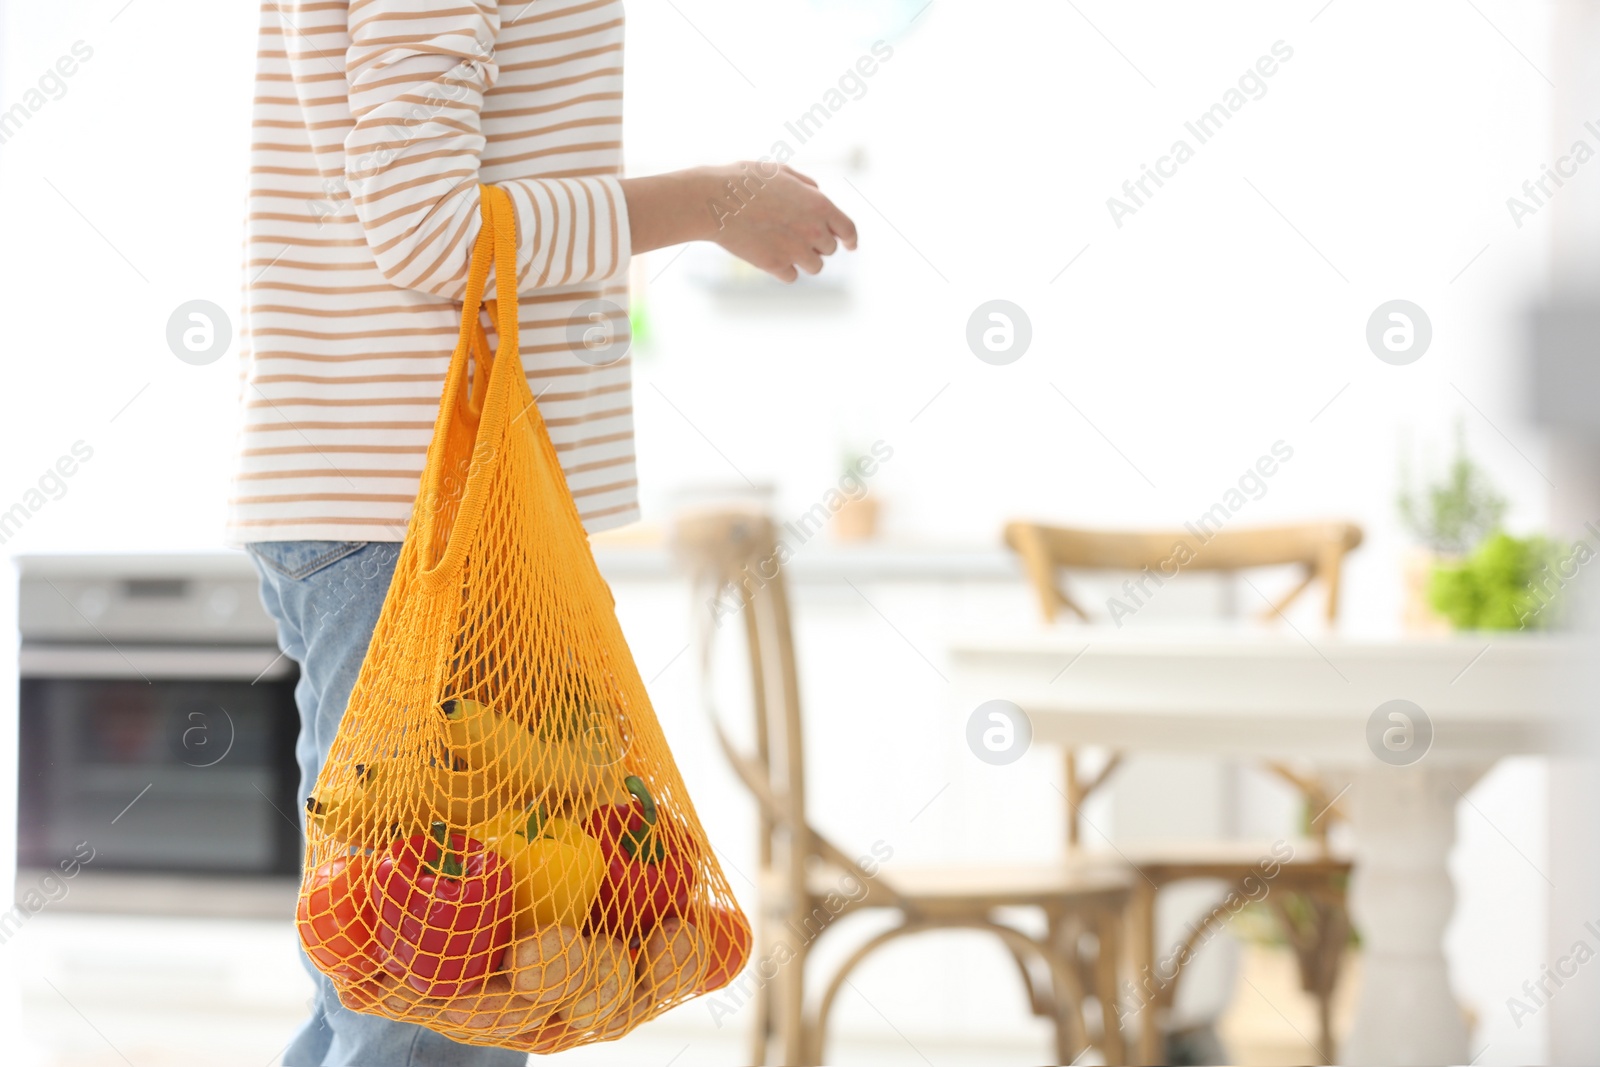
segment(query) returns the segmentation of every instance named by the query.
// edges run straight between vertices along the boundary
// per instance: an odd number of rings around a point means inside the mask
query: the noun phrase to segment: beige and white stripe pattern
[[[602,298],[625,308],[631,235],[620,185],[623,10],[618,0],[262,0],[245,255],[242,387],[244,422],[229,512],[229,540],[399,540],[404,536],[457,330],[472,244],[479,229],[478,182],[503,186],[518,209],[522,360],[586,524],[592,532],[637,518],[629,358],[600,367],[581,359],[571,321],[584,303]],[[609,329],[625,338],[627,318],[618,310]]]

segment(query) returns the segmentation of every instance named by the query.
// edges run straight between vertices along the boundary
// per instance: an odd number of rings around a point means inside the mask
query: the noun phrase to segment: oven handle
[[[292,660],[273,646],[210,647],[202,646],[130,646],[23,643],[19,653],[19,672],[22,678],[176,679],[276,681],[289,676],[295,667]]]

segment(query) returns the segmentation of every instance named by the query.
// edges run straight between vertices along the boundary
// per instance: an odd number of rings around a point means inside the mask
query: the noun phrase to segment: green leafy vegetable
[[[1460,565],[1440,565],[1432,572],[1428,596],[1432,607],[1459,629],[1492,630],[1544,629],[1554,623],[1555,610],[1572,566],[1572,550],[1543,537],[1517,538],[1502,532],[1490,536]]]

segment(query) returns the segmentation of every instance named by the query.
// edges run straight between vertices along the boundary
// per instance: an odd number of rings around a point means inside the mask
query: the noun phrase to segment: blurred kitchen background
[[[1013,517],[1114,528],[1175,527],[1206,512],[1277,442],[1293,452],[1237,519],[1244,525],[1345,518],[1366,533],[1345,567],[1340,632],[1384,638],[1450,621],[1415,617],[1429,551],[1427,493],[1464,453],[1511,536],[1590,537],[1558,499],[1561,461],[1531,402],[1528,317],[1551,293],[1560,227],[1595,209],[1597,163],[1528,192],[1580,140],[1600,149],[1600,96],[1583,58],[1600,42],[1576,3],[1335,0],[1140,5],[1032,0],[641,0],[630,5],[626,146],[631,174],[773,154],[780,143],[861,226],[861,249],[787,290],[704,246],[653,253],[635,263],[632,351],[643,522],[596,543],[637,660],[711,834],[732,871],[754,871],[755,813],[700,715],[690,644],[691,595],[664,542],[673,515],[687,503],[739,494],[796,521],[838,486],[849,461],[885,449],[864,500],[799,547],[793,567],[816,825],[855,850],[888,841],[896,863],[1020,861],[1063,837],[1059,759],[1041,746],[1006,768],[973,759],[944,659],[951,633],[993,620],[1032,621],[1035,600],[999,532]],[[22,583],[0,587],[6,671],[22,670],[23,722],[6,684],[0,822],[11,831],[17,754],[85,768],[53,793],[21,792],[19,897],[50,852],[47,819],[115,805],[161,775],[204,792],[207,817],[186,823],[175,793],[108,823],[80,879],[0,942],[10,1062],[155,1065],[270,1061],[289,1038],[309,989],[292,951],[295,849],[282,813],[291,674],[254,607],[248,563],[219,549],[239,377],[233,355],[199,367],[178,360],[166,343],[168,316],[192,299],[236,310],[255,6],[179,0],[0,1],[0,294],[0,510],[26,505],[0,550],[21,560]],[[1575,841],[1552,840],[1549,760],[1501,759],[1458,807],[1449,975],[1481,1064],[1546,1062],[1559,1005],[1521,1017],[1506,1005],[1564,949],[1551,932],[1552,871]],[[1049,1028],[1027,1012],[1006,955],[974,936],[949,933],[905,942],[860,970],[836,1012],[834,1058],[856,1062],[1038,1062]],[[1245,921],[1205,950],[1212,961],[1187,995],[1240,1062],[1306,1062],[1316,1021],[1280,939]],[[691,1005],[622,1044],[573,1052],[572,1062],[741,1062],[746,1022]],[[1289,789],[1241,762],[1198,805],[1216,825],[1270,837],[1302,818]],[[1270,54],[1276,73],[1130,214],[1108,209],[1197,119]],[[991,365],[968,348],[968,317],[989,300],[1013,302],[1031,321],[1031,346],[1013,364]],[[1409,366],[1376,359],[1365,334],[1374,308],[1401,298],[1426,311],[1432,344]],[[119,642],[176,649],[187,676],[137,708],[129,686],[163,652],[106,650]],[[184,708],[220,687],[250,694],[230,723],[190,720]],[[106,649],[56,655],[98,617]],[[201,766],[224,735],[256,762]],[[809,132],[794,123],[838,89],[828,122]],[[1360,978],[1358,959],[1340,987],[1338,1018],[1347,1020]],[[1088,812],[1111,830],[1120,796]],[[1398,501],[1410,490],[1424,513],[1408,524]],[[841,82],[877,46],[875,73]]]

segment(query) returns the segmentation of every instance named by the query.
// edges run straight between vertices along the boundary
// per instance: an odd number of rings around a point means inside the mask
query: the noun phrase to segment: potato
[[[446,1004],[444,1000],[423,995],[392,974],[385,972],[376,977],[377,996],[383,1011],[394,1016],[404,1016],[407,1021],[419,1022],[433,1019]]]
[[[583,937],[574,927],[552,926],[527,934],[508,947],[502,966],[510,975],[510,982],[515,993],[537,1006],[553,1008],[575,995],[582,986],[586,975]]]
[[[672,917],[663,920],[644,943],[636,964],[637,982],[637,995],[656,1003],[662,1003],[697,989],[705,968],[701,939],[693,925]]]
[[[587,956],[592,964],[578,999],[560,1011],[552,1018],[552,1022],[558,1020],[576,1031],[586,1031],[597,1027],[623,1006],[631,994],[632,982],[631,960],[625,945],[619,940],[604,936],[588,939]]]
[[[550,1013],[549,1007],[532,1003],[514,993],[511,980],[506,974],[494,974],[488,979],[479,993],[452,998],[450,1007],[441,1012],[442,1020],[452,1025],[497,1036],[513,1035],[543,1023]]]
[[[608,1040],[619,1036],[630,1029],[652,1012],[657,1002],[639,988],[634,993],[622,1010],[616,1011],[599,1029],[596,1040]]]
[[[596,1040],[606,1040],[618,1037],[658,1010],[661,1005],[682,994],[696,990],[705,971],[704,942],[693,925],[674,918],[667,918],[650,934],[634,964],[635,982],[631,994],[623,1005],[600,1024]]]
[[[508,1043],[514,1047],[540,1055],[544,1055],[571,1047],[575,1044],[581,1035],[559,1019],[552,1019],[542,1026],[518,1035]]]
[[[373,977],[341,987],[336,986],[337,995],[342,1006],[353,1011],[370,1013],[374,1011],[380,999],[379,977]]]

